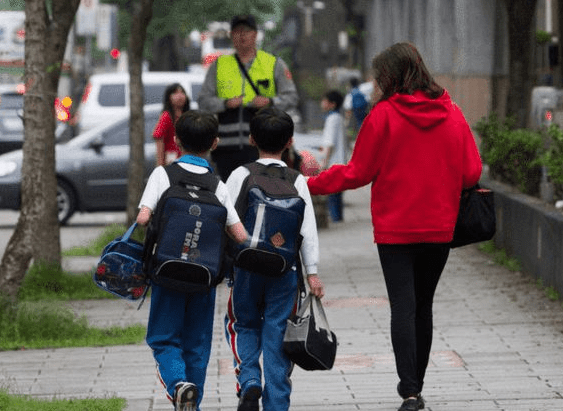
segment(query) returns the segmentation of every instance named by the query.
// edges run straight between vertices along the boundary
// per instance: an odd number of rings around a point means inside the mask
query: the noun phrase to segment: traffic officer
[[[210,155],[221,177],[225,182],[232,170],[239,166],[256,160],[258,156],[257,149],[249,144],[249,122],[257,110],[266,106],[274,106],[287,112],[297,107],[298,94],[290,72],[283,60],[262,50],[257,50],[257,24],[253,15],[238,15],[231,20],[231,38],[235,53],[231,55],[223,55],[210,65],[203,85],[198,98],[199,109],[218,114],[220,143]]]

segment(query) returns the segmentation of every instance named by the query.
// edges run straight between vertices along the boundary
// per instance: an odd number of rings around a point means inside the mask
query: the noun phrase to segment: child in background
[[[321,102],[321,107],[327,114],[324,124],[323,131],[323,139],[321,151],[324,156],[323,168],[325,169],[335,164],[346,164],[348,155],[347,152],[344,119],[340,111],[344,98],[339,91],[333,90],[326,93]],[[332,222],[338,222],[343,220],[343,195],[340,191],[339,193],[332,194],[327,197],[327,203]]]
[[[261,397],[264,411],[287,411],[290,405],[291,383],[290,377],[293,365],[283,351],[283,340],[287,322],[295,306],[298,296],[298,276],[301,272],[293,267],[279,277],[267,276],[246,271],[235,267],[234,280],[231,290],[226,319],[226,334],[234,356],[237,381],[237,394],[240,398],[237,411],[259,411],[259,397]],[[266,165],[287,166],[281,159],[282,153],[292,145],[294,126],[291,117],[281,110],[273,108],[262,108],[250,122],[250,142],[258,148],[259,154],[258,162]],[[311,199],[305,178],[299,174],[294,184],[299,196],[306,202],[300,233],[304,238],[300,249],[303,262],[305,266],[310,292],[321,298],[324,293],[324,287],[317,275],[317,268],[319,253],[316,223]],[[236,204],[244,182],[250,171],[242,165],[233,171],[227,181],[227,186],[232,199]],[[261,354],[263,358],[264,370],[264,390],[262,386],[262,372],[259,360]]]
[[[153,352],[157,365],[158,376],[166,390],[167,397],[172,401],[175,411],[199,411],[211,347],[216,289],[212,288],[208,293],[197,293],[185,294],[153,284],[152,289],[150,311],[146,339]],[[204,174],[212,171],[205,157],[218,143],[217,133],[218,123],[213,115],[197,111],[188,111],[179,118],[176,124],[177,141],[182,151],[182,156],[177,161],[181,167],[193,173]],[[140,202],[140,211],[137,217],[137,223],[147,225],[160,197],[170,185],[165,168],[159,165],[151,174]],[[236,241],[241,243],[246,240],[247,234],[237,214],[224,182],[219,181],[215,194],[227,210],[226,232]]]
[[[181,155],[181,150],[176,143],[175,137],[175,123],[182,114],[190,109],[190,101],[184,88],[177,82],[168,86],[165,91],[163,98],[163,110],[153,132],[153,137],[156,144],[156,154],[157,166],[169,164]]]

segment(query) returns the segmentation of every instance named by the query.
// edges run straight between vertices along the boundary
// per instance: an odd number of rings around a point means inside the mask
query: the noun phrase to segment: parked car
[[[24,86],[20,84],[12,84],[8,85],[0,85],[0,155],[14,150],[21,149],[23,145],[24,133],[23,119],[24,97],[19,88]],[[55,137],[57,141],[62,141],[70,138],[72,131],[69,125],[65,122],[61,121],[57,121],[55,133]]]
[[[23,138],[24,130],[22,118],[23,112],[23,95],[17,91],[17,85],[0,85],[0,154],[21,148],[23,144]]]
[[[79,135],[68,142],[56,145],[56,166],[58,211],[59,221],[64,225],[76,211],[86,212],[97,211],[117,211],[126,209],[129,153],[129,116],[127,115]],[[0,155],[0,209],[11,209],[18,210],[20,206],[20,196],[22,157],[22,150]],[[145,110],[145,179],[150,174],[156,163],[155,153],[156,149],[152,134],[161,112],[161,107],[152,107]]]
[[[303,151],[307,151],[320,163],[323,159],[323,154],[321,150],[323,139],[322,133],[317,132],[313,132],[305,133],[295,132],[293,138],[294,136],[294,147],[298,152]]]
[[[110,121],[124,115],[128,115],[130,111],[129,86],[129,73],[105,73],[103,74],[95,74],[90,77],[84,91],[80,105],[77,111],[77,120],[80,133],[91,129],[102,122]],[[190,98],[190,109],[197,109],[197,98],[205,77],[205,73],[200,71],[194,72],[142,72],[142,79],[144,90],[144,105],[162,105],[165,88],[172,83],[181,83]]]

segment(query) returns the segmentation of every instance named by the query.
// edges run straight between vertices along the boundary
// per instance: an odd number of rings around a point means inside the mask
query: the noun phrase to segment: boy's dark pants
[[[287,325],[287,320],[295,307],[298,285],[297,271],[291,270],[281,277],[276,278],[268,277],[235,268],[235,277],[229,300],[225,322],[227,338],[234,355],[235,372],[237,377],[237,390],[243,395],[250,386],[264,386],[262,401],[264,411],[287,411],[290,405],[291,383],[290,377],[294,364],[288,359],[283,350],[283,339]],[[264,382],[262,385],[262,372],[259,360],[261,354],[263,358],[264,369],[263,373]]]
[[[212,289],[209,293],[203,294],[197,293],[189,294],[179,293],[153,284],[151,295],[151,304],[146,339],[147,343],[153,351],[153,355],[156,361],[158,375],[166,390],[168,398],[172,400],[176,383],[184,381],[194,383],[199,390],[198,407],[203,395],[205,378],[210,355],[212,338],[216,290]]]

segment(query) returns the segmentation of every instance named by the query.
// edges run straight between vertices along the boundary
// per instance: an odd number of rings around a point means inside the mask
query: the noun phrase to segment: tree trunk
[[[34,258],[40,260],[60,265],[61,260],[60,232],[58,219],[57,190],[57,183],[55,169],[55,135],[56,121],[53,109],[55,99],[58,93],[58,87],[69,33],[80,2],[80,0],[57,0],[52,2],[52,18],[47,27],[45,50],[46,63],[45,92],[48,106],[46,108],[50,114],[45,116],[43,120],[46,124],[42,127],[47,130],[46,146],[44,163],[45,195],[46,206],[40,220],[37,232],[37,247]]]
[[[60,241],[57,217],[56,188],[54,145],[54,134],[55,124],[53,108],[68,33],[80,0],[52,0],[53,17],[49,18],[45,0],[27,0],[25,4],[26,19],[25,24],[26,35],[25,42],[25,73],[24,80],[26,87],[24,98],[24,137],[22,171],[20,215],[14,232],[7,245],[0,267],[0,289],[11,297],[15,297],[31,261],[45,261],[60,264]]]
[[[509,89],[507,99],[507,115],[512,115],[516,117],[516,123],[517,127],[525,127],[529,121],[529,116],[531,92],[533,85],[531,58],[533,33],[532,32],[537,0],[504,0],[507,8],[508,18],[509,50]]]
[[[127,225],[131,224],[136,218],[138,206],[144,186],[144,165],[145,161],[144,150],[144,95],[141,76],[142,68],[143,49],[146,37],[147,27],[152,17],[153,0],[143,0],[133,3],[131,31],[129,42],[129,47],[130,101],[130,154],[128,174],[127,219]]]
[[[559,40],[557,44],[558,48],[558,63],[559,77],[558,75],[559,83],[555,85],[558,87],[563,87],[563,0],[559,0],[557,4],[558,26],[558,30],[557,35]]]
[[[182,70],[183,64],[183,60],[180,54],[178,44],[179,42],[176,35],[170,34],[158,39],[154,42],[153,51],[154,60],[151,69],[155,71],[178,71]]]

